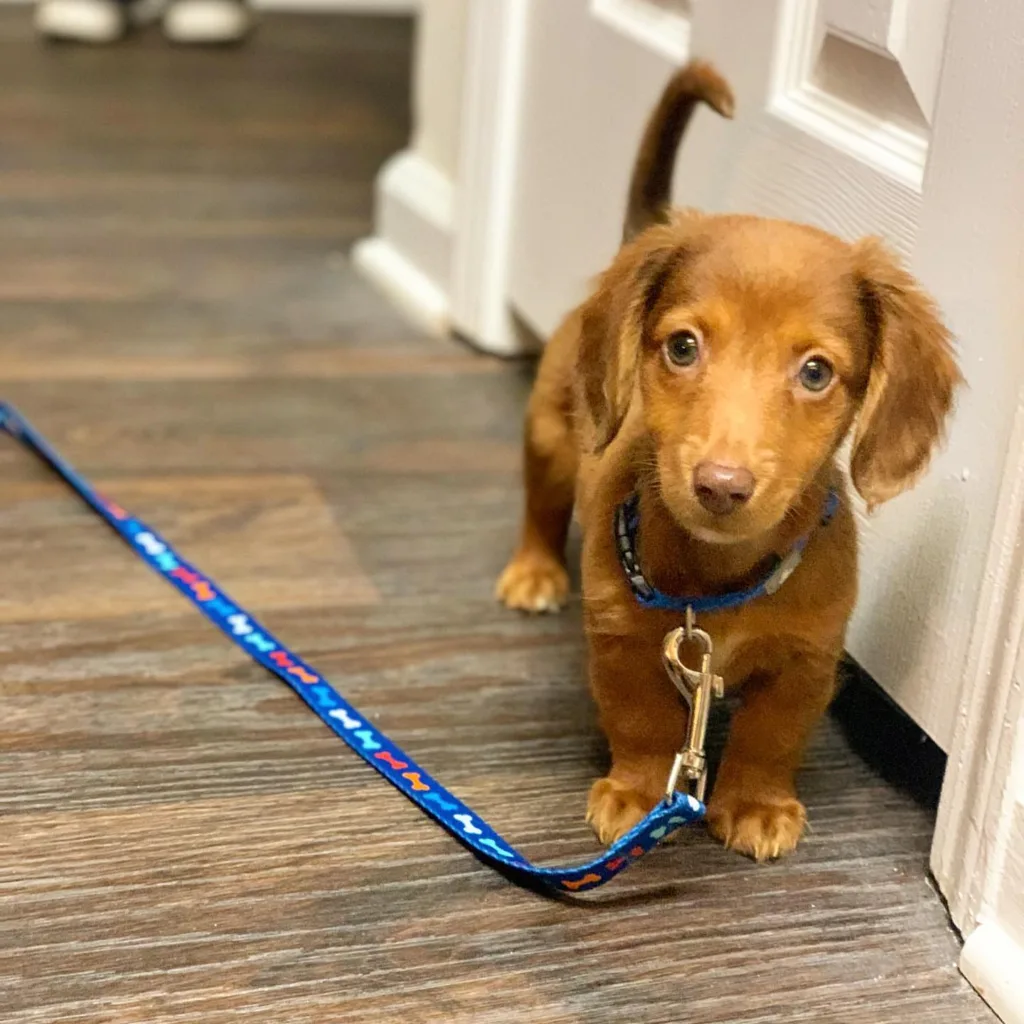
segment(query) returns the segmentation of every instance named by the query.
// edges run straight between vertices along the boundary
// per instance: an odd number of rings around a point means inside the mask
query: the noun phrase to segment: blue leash
[[[288,685],[333,733],[446,830],[490,866],[518,884],[552,893],[580,893],[605,884],[678,828],[703,816],[703,803],[681,792],[663,801],[634,828],[595,859],[579,866],[544,868],[531,863],[484,820],[438,782],[353,707],[316,670],[277,639],[250,614],[230,599],[213,581],[180,556],[169,543],[147,525],[101,495],[9,404],[0,403],[0,427],[47,463],[118,534],[146,564],[177,588],[201,613],[253,659]]]

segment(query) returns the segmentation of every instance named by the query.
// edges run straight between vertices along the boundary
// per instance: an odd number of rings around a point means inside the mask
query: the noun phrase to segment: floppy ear
[[[872,509],[909,487],[925,467],[934,448],[941,441],[956,389],[963,381],[953,354],[950,333],[939,319],[935,305],[878,239],[867,239],[854,246],[864,318],[872,348],[870,374],[855,433],[851,469],[853,484]]]
[[[670,274],[688,254],[680,242],[678,231],[656,226],[622,248],[581,310],[581,335],[576,367],[576,376],[595,426],[595,451],[602,451],[615,438],[626,416],[634,390],[644,330]]]

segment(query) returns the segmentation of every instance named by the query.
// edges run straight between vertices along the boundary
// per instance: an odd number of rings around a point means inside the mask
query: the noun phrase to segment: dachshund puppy
[[[603,843],[614,841],[635,825],[662,798],[673,759],[685,735],[687,713],[661,664],[662,638],[681,623],[680,613],[643,605],[622,564],[614,526],[619,508],[631,497],[637,525],[635,556],[644,581],[661,594],[684,597],[730,594],[752,587],[797,546],[804,556],[785,584],[740,605],[700,616],[715,643],[713,669],[740,698],[707,812],[710,831],[729,847],[760,861],[793,851],[807,822],[793,781],[810,734],[831,701],[847,623],[856,599],[857,551],[855,524],[836,450],[853,430],[850,479],[870,508],[898,495],[921,473],[940,438],[960,379],[949,336],[930,299],[876,238],[850,244],[811,226],[755,217],[667,209],[675,155],[695,105],[702,102],[728,118],[734,102],[728,84],[707,64],[694,63],[673,76],[647,126],[633,173],[623,246],[586,301],[569,315],[546,346],[528,408],[525,433],[525,516],[519,546],[497,584],[497,596],[511,609],[555,611],[566,599],[565,541],[573,510],[583,530],[582,585],[591,688],[611,750],[612,770],[591,789],[586,817]]]

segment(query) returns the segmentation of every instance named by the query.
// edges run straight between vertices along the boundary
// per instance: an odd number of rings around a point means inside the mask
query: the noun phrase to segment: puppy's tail
[[[663,220],[670,201],[671,184],[678,148],[696,105],[702,101],[723,117],[733,118],[734,98],[729,84],[709,63],[693,61],[676,72],[666,87],[646,126],[633,171],[622,241],[628,241],[649,226]]]

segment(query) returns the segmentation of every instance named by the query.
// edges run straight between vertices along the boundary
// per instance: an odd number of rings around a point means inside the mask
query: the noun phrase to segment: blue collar
[[[640,568],[637,550],[637,540],[640,522],[638,494],[632,493],[618,508],[614,519],[616,544],[619,560],[631,589],[639,605],[649,609],[698,614],[737,608],[758,598],[776,593],[800,564],[811,533],[802,536],[785,557],[776,556],[772,567],[762,579],[748,589],[704,597],[675,597],[661,593],[647,581]],[[827,526],[835,516],[840,503],[840,496],[834,488],[829,490],[819,525]]]

